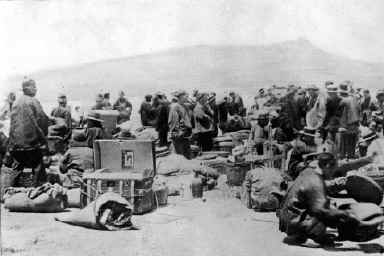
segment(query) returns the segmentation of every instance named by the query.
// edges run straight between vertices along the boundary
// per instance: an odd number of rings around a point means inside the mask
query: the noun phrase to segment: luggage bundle
[[[278,208],[280,203],[279,199],[281,198],[278,196],[284,193],[282,189],[284,180],[281,174],[277,169],[273,168],[257,168],[248,172],[242,187],[241,198],[242,202],[250,209],[254,209],[256,211],[276,211]]]
[[[10,211],[19,212],[59,212],[64,210],[67,206],[67,197],[65,191],[61,186],[57,184],[53,185],[49,183],[43,185],[36,188],[22,188],[10,187],[5,191],[4,200],[4,207]]]

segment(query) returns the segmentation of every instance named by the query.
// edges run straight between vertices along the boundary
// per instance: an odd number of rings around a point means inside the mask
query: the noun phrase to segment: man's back
[[[29,96],[23,95],[18,99],[14,105],[11,113],[10,144],[10,149],[15,150],[32,149],[40,146],[45,143],[45,137],[48,132],[48,118],[44,112],[38,100],[34,98]]]

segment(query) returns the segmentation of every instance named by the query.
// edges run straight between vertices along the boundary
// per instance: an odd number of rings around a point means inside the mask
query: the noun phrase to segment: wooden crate
[[[90,173],[84,174],[83,178],[84,182],[81,188],[81,207],[84,207],[93,201],[102,194],[108,192],[113,192],[118,194],[129,201],[134,206],[134,214],[142,214],[153,210],[154,206],[154,193],[152,189],[153,177],[142,179],[140,175],[136,175],[127,173],[110,173],[96,172],[94,173]]]

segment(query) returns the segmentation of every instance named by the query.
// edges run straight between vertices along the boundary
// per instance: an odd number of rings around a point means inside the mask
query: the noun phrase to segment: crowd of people
[[[175,153],[192,159],[191,144],[195,144],[203,151],[211,151],[214,145],[213,139],[220,135],[241,130],[249,130],[251,135],[243,147],[250,152],[264,153],[266,142],[275,151],[285,152],[287,166],[285,170],[290,178],[295,181],[284,200],[280,213],[280,229],[300,243],[310,238],[321,243],[328,243],[328,238],[324,236],[326,227],[331,226],[337,221],[354,222],[353,216],[330,209],[324,181],[334,175],[336,170],[350,170],[372,162],[373,156],[366,157],[368,144],[383,133],[384,117],[384,90],[377,91],[374,99],[368,89],[356,88],[351,81],[344,81],[337,85],[331,81],[326,81],[323,86],[310,85],[305,88],[291,84],[285,87],[272,86],[268,89],[260,88],[254,99],[254,103],[247,109],[241,96],[233,91],[220,98],[213,92],[194,90],[190,96],[185,90],[174,91],[169,100],[164,93],[159,92],[152,95],[146,95],[138,111],[143,127],[152,127],[158,132],[158,147],[172,146]],[[83,117],[68,107],[66,94],[58,95],[58,106],[47,116],[35,96],[37,89],[35,81],[27,78],[22,84],[23,95],[16,99],[15,94],[10,94],[0,114],[1,119],[10,118],[10,131],[9,136],[1,134],[1,162],[19,173],[26,167],[33,170],[35,187],[47,181],[47,176],[45,171],[47,151],[47,137],[58,136],[72,145],[77,143],[87,148],[86,150],[68,149],[60,165],[60,171],[76,170],[72,177],[81,177],[81,173],[91,166],[93,141],[105,138],[105,132],[100,114],[93,110],[116,110],[119,114],[116,122],[120,124],[130,120],[133,107],[122,91],[118,94],[118,98],[114,104],[110,104],[110,93],[98,94],[95,102],[87,116]],[[309,168],[305,159],[313,153],[317,154],[318,162],[316,168]],[[337,168],[337,160],[363,158],[352,162],[342,168]],[[80,127],[85,129],[80,133],[73,130]],[[119,130],[120,135],[125,133]]]

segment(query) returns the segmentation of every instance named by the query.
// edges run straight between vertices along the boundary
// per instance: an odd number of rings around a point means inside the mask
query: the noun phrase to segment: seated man
[[[85,171],[92,169],[94,165],[93,158],[93,150],[88,147],[70,147],[66,152],[60,162],[60,172],[65,175],[62,182],[64,187],[80,187],[81,183],[82,175]],[[85,133],[79,133],[73,136],[73,140],[80,142],[84,142],[86,139]]]
[[[327,227],[335,227],[342,222],[347,223],[356,224],[357,219],[346,212],[337,209],[331,208],[326,188],[325,181],[335,177],[335,172],[341,175],[352,168],[351,163],[346,166],[337,167],[337,161],[334,155],[325,152],[319,154],[317,158],[318,162],[316,168],[307,168],[301,172],[293,184],[289,189],[287,194],[284,198],[279,211],[279,227],[280,231],[285,232],[288,236],[284,242],[292,244],[300,244],[305,242],[309,238],[320,244],[332,244],[333,240],[331,236],[325,232]],[[359,160],[359,163],[354,163],[354,167],[358,168],[373,161],[374,156]]]

